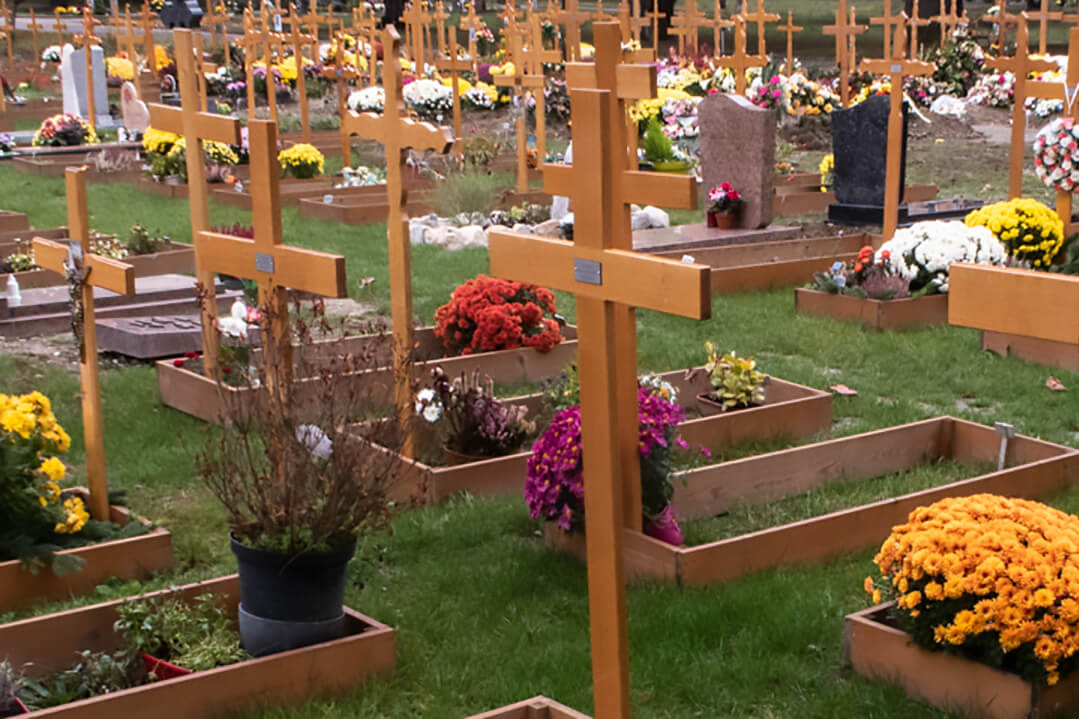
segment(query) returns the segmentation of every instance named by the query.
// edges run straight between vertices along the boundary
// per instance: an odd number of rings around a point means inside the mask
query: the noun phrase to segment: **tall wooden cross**
[[[627,214],[629,203],[648,197],[680,195],[688,188],[683,182],[671,188],[672,177],[610,168],[623,164],[627,148],[614,146],[608,129],[621,123],[611,115],[611,90],[572,90],[574,165],[544,169],[546,190],[571,196],[575,209],[574,243],[498,230],[490,234],[490,268],[493,275],[537,284],[575,294],[579,336],[578,365],[580,374],[583,469],[593,689],[596,719],[626,719],[630,716],[629,663],[623,559],[624,486],[639,485],[636,354],[625,349],[635,346],[635,307],[640,307],[701,319],[711,315],[707,267],[634,253],[625,247],[631,240],[629,232],[615,231]]]
[[[55,21],[52,27],[57,32],[57,43],[60,48],[63,48],[64,42],[64,33],[66,29],[66,25],[61,16],[61,7],[54,8]]]
[[[564,0],[564,7],[558,14],[559,22],[565,26],[565,48],[567,61],[576,61],[580,56],[580,46],[581,42],[580,25],[590,19],[590,14],[580,9],[577,0]]]
[[[614,194],[607,201],[604,221],[611,230],[613,248],[632,252],[632,234],[629,205],[618,198],[652,197],[651,202],[661,202],[664,207],[694,209],[697,205],[695,182],[691,176],[668,176],[661,180],[658,174],[639,172],[635,147],[636,127],[631,128],[628,107],[636,100],[656,97],[656,66],[649,64],[629,64],[622,61],[625,54],[620,52],[619,37],[613,22],[593,25],[596,54],[594,63],[571,63],[566,65],[567,88],[572,92],[579,90],[602,90],[609,93],[603,97],[604,111],[611,121],[602,125],[612,148],[607,167],[583,165],[596,173],[604,169],[609,173]],[[627,477],[623,501],[625,526],[639,531],[641,527],[641,503],[639,477],[634,475],[635,480]],[[559,183],[568,190],[564,195],[572,198],[576,214],[578,198],[571,193],[575,180],[568,166],[544,165],[545,188],[549,193]],[[636,427],[636,392],[621,397],[619,416]],[[635,330],[624,333],[617,353],[627,356],[636,356]],[[636,382],[636,363],[627,363],[619,367],[618,382],[624,386]],[[631,308],[622,307],[616,319],[626,329],[636,328]],[[638,455],[635,441],[621,448],[623,460],[629,464]],[[575,151],[574,166],[579,161]]]
[[[467,14],[460,19],[460,27],[468,32],[468,54],[472,60],[472,71],[476,70],[478,63],[477,41],[478,35],[482,30],[486,29],[486,24],[481,16],[477,15],[475,11],[475,0],[468,3],[468,9]]]
[[[389,205],[387,224],[391,302],[391,315],[394,338],[395,409],[404,444],[403,451],[408,457],[414,454],[412,433],[413,409],[411,370],[414,341],[412,295],[411,256],[407,209],[407,193],[404,188],[403,177],[408,149],[431,150],[444,154],[452,147],[454,139],[449,130],[410,119],[401,97],[402,84],[399,60],[400,37],[391,23],[382,30],[383,57],[382,82],[385,93],[383,114],[368,113],[358,114],[349,109],[341,118],[342,131],[380,142],[385,148],[386,164],[386,182]]]
[[[227,35],[226,20],[219,15],[214,6],[216,0],[206,0],[206,8],[204,12],[203,23],[208,27],[209,31],[211,53],[217,50],[217,26],[221,25],[227,43]]]
[[[1065,103],[1065,114],[1079,120],[1079,66],[1079,27],[1072,26],[1069,30],[1069,44],[1067,72],[1063,82],[1054,82],[1035,80],[1029,81],[1030,96],[1041,99],[1060,100]],[[1056,211],[1064,225],[1066,237],[1076,232],[1076,226],[1072,221],[1073,194],[1057,190]]]
[[[145,3],[139,13],[139,25],[143,33],[143,41],[144,53],[147,65],[153,77],[157,77],[156,46],[153,33],[155,25],[155,16],[151,11],[148,3]]]
[[[931,24],[931,20],[926,18],[922,18],[920,14],[919,0],[913,0],[912,7],[912,13],[908,20],[910,48],[908,57],[912,59],[917,59],[920,53],[919,36],[919,28],[927,26]]]
[[[434,12],[430,15],[435,22],[435,45],[437,56],[445,55],[447,51],[447,29],[454,33],[453,28],[447,28],[446,21],[452,16],[445,10],[444,3],[440,0],[436,0]]]
[[[431,15],[426,11],[424,0],[413,0],[407,14],[401,16],[405,21],[411,42],[410,53],[410,59],[414,65],[413,70],[418,75],[422,75],[425,63],[428,31]]]
[[[194,239],[209,229],[203,149],[203,140],[213,140],[239,146],[241,139],[240,121],[235,118],[199,111],[200,101],[197,88],[193,34],[191,30],[175,29],[173,33],[177,67],[177,74],[182,106],[178,108],[157,104],[149,104],[152,126],[157,129],[172,132],[185,138],[191,232]],[[206,306],[203,310],[203,363],[209,376],[216,377],[219,345],[217,333],[214,327],[214,307]],[[196,247],[195,260],[197,280],[206,288],[213,288],[215,271],[206,255],[200,255]],[[274,178],[280,173],[275,170]]]
[[[847,107],[849,102],[849,79],[856,62],[856,53],[851,51],[855,36],[865,33],[869,29],[864,25],[859,25],[854,22],[853,7],[848,13],[847,0],[840,0],[839,5],[835,12],[835,20],[833,25],[825,26],[822,30],[823,34],[835,36],[835,48],[836,60],[839,67],[840,93],[842,107]]]
[[[470,59],[460,57],[459,50],[456,37],[452,37],[449,44],[450,55],[440,57],[436,62],[436,66],[439,71],[448,72],[452,83],[453,101],[453,119],[454,135],[458,141],[454,143],[454,152],[458,159],[463,158],[463,147],[460,141],[463,136],[459,81],[459,73],[470,70],[472,66]]]
[[[748,0],[745,0],[742,15],[747,23],[753,23],[757,25],[757,36],[756,55],[763,57],[767,56],[766,43],[766,25],[770,22],[778,22],[782,19],[780,15],[772,13],[766,13],[764,5],[764,0],[757,0],[757,8],[756,12],[752,14],[745,12],[745,8],[748,4]]]
[[[346,64],[344,52],[344,33],[338,33],[335,39],[335,63],[331,65],[327,64],[323,66],[322,77],[335,80],[339,111],[339,117],[344,118],[348,112],[347,101],[347,80],[355,80],[360,76],[355,68]],[[343,167],[351,167],[351,142],[349,134],[342,121],[341,135]]]
[[[278,120],[277,93],[277,85],[273,70],[275,54],[274,47],[278,43],[276,34],[271,23],[271,17],[273,13],[267,12],[267,4],[263,3],[261,17],[261,31],[259,35],[262,45],[264,66],[266,73],[266,93],[270,119],[276,124]]]
[[[304,66],[304,57],[303,50],[305,46],[312,46],[317,54],[317,40],[307,35],[301,34],[298,22],[291,22],[289,36],[297,72],[296,87],[297,97],[301,112],[302,138],[305,143],[311,143],[311,132]],[[292,10],[292,17],[297,17],[298,9],[293,5]]]
[[[1000,72],[1011,72],[1015,79],[1012,114],[1009,173],[1009,197],[1013,199],[1022,197],[1026,120],[1025,102],[1027,95],[1027,86],[1029,75],[1034,72],[1047,72],[1058,69],[1057,63],[1041,59],[1032,59],[1029,54],[1029,31],[1026,17],[1021,16],[1017,31],[1015,56],[1009,57],[987,58],[986,65]]]
[[[74,308],[72,323],[79,349],[81,392],[87,483],[90,497],[89,508],[94,519],[109,521],[109,506],[98,370],[94,300],[94,288],[98,287],[129,296],[135,294],[135,273],[132,265],[91,253],[89,221],[86,192],[85,168],[68,167],[65,174],[68,231],[70,238],[67,242],[33,238],[35,264],[67,277]]]
[[[532,92],[535,102],[535,130],[537,154],[541,162],[546,155],[546,126],[545,85],[546,81],[544,63],[559,63],[562,58],[561,51],[556,48],[549,50],[543,48],[542,18],[537,14],[530,19],[530,41],[527,49],[522,51],[522,56],[526,66],[526,72],[531,75],[537,75],[543,78],[543,84]]]
[[[96,115],[94,78],[93,71],[93,46],[101,44],[101,39],[94,35],[94,28],[98,23],[93,17],[92,11],[88,7],[84,7],[82,12],[83,18],[83,33],[74,37],[75,41],[81,43],[85,58],[85,69],[87,104],[87,122],[91,130],[96,130]]]
[[[2,31],[6,41],[8,62],[10,66],[14,61],[13,46],[16,26],[15,19],[15,12],[13,9],[10,14],[6,6],[6,0],[0,0],[0,31]]]
[[[514,88],[520,105],[516,123],[516,134],[518,166],[517,171],[517,192],[522,193],[528,192],[527,131],[525,117],[525,104],[526,94],[529,88],[542,92],[545,81],[543,73],[535,74],[527,72],[521,45],[521,36],[517,33],[511,33],[508,39],[508,55],[514,65],[514,74],[509,76],[505,75],[494,76],[494,85]]]
[[[254,19],[249,7],[243,10],[243,33],[237,44],[243,49],[247,107],[248,117],[254,119],[257,115],[257,103],[254,78],[255,64],[258,60],[258,55],[261,44],[261,38],[254,28]]]
[[[949,7],[946,11],[941,9],[939,14],[930,18],[930,22],[934,22],[938,24],[940,31],[940,48],[943,49],[946,45],[949,39],[953,37],[957,29],[962,21],[962,17],[958,14],[956,0],[941,0],[941,8],[945,3]]]
[[[998,48],[998,55],[1004,55],[1008,27],[1017,23],[1018,17],[1014,14],[1008,12],[1007,7],[1007,0],[998,0],[996,7],[998,12],[994,13],[986,13],[982,18],[983,21],[996,25],[996,34],[995,41],[993,45]]]
[[[41,63],[41,55],[38,35],[38,31],[46,28],[45,24],[37,23],[34,8],[29,9],[30,20],[27,26],[31,33],[32,41],[32,45],[34,56],[34,64]],[[132,62],[135,63],[135,59],[132,55]]]
[[[308,34],[318,41],[319,37],[320,25],[329,21],[326,17],[318,15],[317,3],[311,3],[307,14],[303,16],[302,22],[306,28]]]
[[[671,33],[678,36],[679,55],[684,56],[689,48],[695,55],[699,44],[699,27],[711,25],[711,20],[697,8],[697,0],[686,0],[682,12],[676,15],[671,22]]]
[[[900,57],[875,60],[863,59],[860,69],[870,73],[889,76],[891,84],[890,99],[890,109],[887,142],[885,200],[882,235],[885,242],[894,236],[898,221],[898,211],[902,190],[900,183],[904,126],[903,117],[903,105],[904,101],[903,80],[904,76],[919,76],[931,74],[935,69],[933,64],[917,60],[906,60]],[[905,44],[905,24],[896,26],[894,48],[903,48]]]
[[[882,57],[892,57],[891,43],[895,25],[904,21],[901,13],[893,16],[891,13],[891,0],[884,0],[883,12],[881,16],[871,17],[869,21],[871,25],[882,25],[883,35],[883,53]]]
[[[1021,13],[1022,17],[1028,21],[1033,17],[1037,17],[1039,21],[1039,54],[1043,56],[1047,53],[1048,22],[1050,20],[1060,21],[1064,19],[1064,13],[1061,11],[1048,11],[1049,0],[1041,0],[1040,9],[1038,13],[1034,14],[1027,12]],[[1020,53],[1017,47],[1016,54]]]
[[[732,18],[735,24],[734,37],[734,50],[731,56],[720,56],[713,59],[713,64],[717,67],[725,67],[731,69],[735,77],[736,93],[740,95],[745,94],[747,84],[746,73],[749,68],[756,67],[763,67],[767,65],[767,58],[756,55],[747,55],[746,50],[747,41],[745,20],[740,16],[736,15]]]
[[[789,78],[794,73],[793,56],[793,34],[800,32],[805,28],[793,25],[793,13],[788,11],[787,25],[780,25],[777,29],[786,33],[787,47],[787,74]]]
[[[606,22],[617,18],[613,18],[609,13],[605,11],[603,4],[603,0],[596,0],[597,8],[595,12],[591,16],[593,23]]]
[[[136,46],[135,26],[130,13],[130,6],[125,6],[124,15],[119,26],[116,28],[115,35],[118,47],[122,46],[132,64],[134,73],[134,84],[137,92],[141,98],[140,79],[140,70]]]
[[[735,27],[735,21],[730,19],[723,18],[722,11],[722,4],[723,0],[715,0],[712,20],[713,38],[713,56],[721,55],[724,47],[723,38],[723,31],[727,29]]]

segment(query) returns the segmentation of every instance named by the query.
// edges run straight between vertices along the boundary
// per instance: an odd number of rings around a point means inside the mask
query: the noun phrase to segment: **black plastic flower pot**
[[[251,548],[230,535],[231,548],[238,561],[241,596],[240,634],[246,651],[256,656],[297,648],[343,636],[344,628],[343,604],[347,566],[355,551],[355,543],[335,552],[289,555]]]

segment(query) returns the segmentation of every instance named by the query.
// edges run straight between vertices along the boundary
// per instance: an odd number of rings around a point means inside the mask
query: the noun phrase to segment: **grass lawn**
[[[462,496],[444,505],[403,512],[391,535],[367,540],[352,567],[347,602],[399,630],[396,675],[348,695],[250,715],[269,717],[458,717],[542,693],[589,712],[591,699],[585,568],[547,550],[521,499],[484,500]],[[729,585],[695,589],[642,585],[629,590],[634,716],[652,719],[693,717],[927,717],[946,716],[904,698],[900,690],[854,676],[843,664],[841,641],[843,615],[867,604],[861,581],[872,569],[868,550],[821,566],[767,571]],[[1023,433],[1079,447],[1079,420],[1073,392],[1052,393],[1043,386],[1049,373],[1078,388],[1079,376],[980,353],[977,332],[947,327],[899,333],[868,333],[853,325],[795,315],[790,289],[760,294],[715,297],[712,320],[699,323],[641,311],[638,318],[641,369],[668,370],[702,362],[705,339],[758,358],[765,372],[821,388],[841,381],[859,391],[857,398],[835,398],[834,437],[944,414],[981,422],[1008,421]],[[128,490],[130,506],[172,530],[177,549],[177,570],[142,584],[112,582],[77,604],[234,572],[222,512],[198,482],[191,456],[206,429],[193,419],[161,406],[151,368],[106,366],[101,379],[111,486]],[[282,213],[285,241],[346,255],[351,297],[386,312],[389,296],[384,225],[357,228],[301,219],[294,208]],[[827,497],[799,498],[769,505],[763,515],[740,508],[726,519],[690,523],[690,538],[709,539],[857,502],[896,493],[982,470],[945,464],[875,481],[852,484]],[[123,233],[136,221],[181,240],[189,237],[187,203],[139,193],[127,185],[89,186],[92,226],[101,231]],[[61,368],[21,356],[0,355],[0,393],[41,389],[54,400],[58,417],[75,439],[68,458],[79,481],[83,458],[77,376]],[[456,284],[488,268],[484,249],[450,253],[422,245],[413,250],[416,319],[426,324]],[[63,181],[25,176],[0,165],[0,195],[4,209],[26,211],[36,227],[64,223]],[[248,212],[211,205],[211,223],[249,222]],[[1079,511],[1079,490],[1053,499],[1064,510]],[[575,313],[571,298],[559,296],[560,310],[572,320]],[[363,277],[375,277],[375,283],[360,289]],[[53,612],[64,602],[36,609]]]

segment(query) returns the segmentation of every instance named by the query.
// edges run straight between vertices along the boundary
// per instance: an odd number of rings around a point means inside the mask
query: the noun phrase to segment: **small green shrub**
[[[436,197],[434,210],[442,217],[451,217],[463,212],[468,213],[479,212],[488,213],[496,208],[498,197],[503,189],[510,184],[508,176],[501,174],[489,174],[481,172],[462,172],[448,175],[440,185]]]

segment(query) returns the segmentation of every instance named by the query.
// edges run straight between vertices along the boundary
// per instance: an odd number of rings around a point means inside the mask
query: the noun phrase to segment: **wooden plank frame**
[[[476,370],[492,377],[496,383],[508,385],[539,381],[559,374],[577,355],[576,327],[569,325],[562,328],[563,340],[549,352],[541,353],[531,348],[520,348],[452,357],[442,357],[442,345],[431,327],[417,329],[414,356],[420,358],[413,366],[414,377],[425,382],[434,366],[441,366],[451,376]],[[239,395],[254,395],[258,393],[250,389],[225,386],[219,388],[216,382],[200,373],[174,365],[170,358],[155,363],[160,394],[165,405],[212,423],[220,423],[223,409]],[[378,368],[354,374],[355,382],[375,382],[379,400],[385,388],[387,404],[391,401],[393,374],[391,367],[392,341],[388,335],[360,336],[314,343],[314,356],[305,356],[303,360],[312,360],[321,353],[334,356],[352,353],[359,356],[366,351],[377,351]],[[295,401],[302,403],[306,394],[300,389]],[[312,396],[317,395],[317,388],[312,384]],[[300,384],[308,383],[303,379],[297,379]]]
[[[74,702],[26,715],[64,719],[110,719],[123,716],[152,716],[158,719],[186,719],[216,716],[260,706],[301,703],[315,693],[340,692],[362,684],[372,677],[389,675],[395,669],[395,630],[346,607],[346,634],[343,638],[150,684]],[[0,644],[11,663],[33,678],[71,666],[78,652],[82,650],[111,651],[120,647],[120,639],[111,628],[117,617],[115,608],[131,598],[103,603],[9,623],[0,627]],[[216,596],[229,612],[235,612],[241,596],[237,574],[179,587],[174,594],[186,602],[208,592]],[[145,596],[169,595],[169,589]]]
[[[765,403],[743,411],[689,419],[679,426],[679,434],[693,447],[704,446],[715,453],[746,441],[776,438],[808,438],[827,430],[832,423],[832,397],[830,393],[772,377]],[[433,503],[445,501],[457,493],[466,491],[479,496],[520,494],[525,483],[530,449],[510,455],[454,466],[433,467],[416,460],[401,458],[404,477],[393,490],[395,498],[403,501],[414,497]],[[696,408],[695,395],[711,389],[706,375],[701,370],[688,379],[684,370],[675,370],[658,375],[677,389],[680,403],[686,409]],[[542,410],[542,395],[535,394],[511,398],[505,401],[527,406],[533,416]]]
[[[371,193],[357,193],[350,190],[364,190],[368,188],[345,188],[327,193],[332,196],[332,202],[326,203],[322,197],[301,198],[298,203],[300,217],[310,218],[356,226],[388,221],[390,206],[384,186],[372,186],[380,189],[379,196],[371,196]],[[409,192],[409,208],[417,214],[430,212],[434,206],[433,193],[429,191]]]
[[[30,229],[27,215],[24,213],[6,210],[0,210],[0,232],[21,231],[25,231]]]
[[[948,294],[939,294],[883,301],[846,295],[832,294],[808,288],[795,288],[794,293],[795,311],[799,314],[833,318],[842,321],[860,322],[868,328],[877,331],[911,329],[948,324]]]
[[[466,719],[592,719],[587,715],[576,711],[544,696],[537,696],[530,699],[487,712],[469,717]]]
[[[1079,674],[1066,675],[1057,685],[1045,689],[1037,688],[1016,675],[947,653],[930,651],[914,645],[906,633],[886,623],[886,615],[895,603],[887,602],[846,615],[844,623],[843,643],[845,657],[856,673],[866,677],[898,684],[914,699],[967,716],[976,716],[985,719],[1024,719],[1057,715],[1079,707]]]
[[[158,527],[141,536],[98,543],[74,549],[62,550],[58,555],[79,557],[84,563],[80,571],[58,576],[46,569],[33,574],[25,570],[18,560],[0,562],[0,612],[22,609],[41,602],[62,600],[88,593],[107,579],[135,579],[145,577],[155,572],[166,571],[173,566],[172,535],[165,529]],[[125,507],[111,506],[109,520],[122,525],[129,521],[148,522],[131,514]],[[89,492],[81,487],[66,491],[88,501]]]
[[[900,496],[694,547],[676,547],[631,530],[625,530],[625,568],[628,579],[702,585],[730,581],[768,568],[821,562],[883,542],[891,526],[905,521],[910,511],[948,497],[986,492],[1030,498],[1043,497],[1063,490],[1079,481],[1079,450],[1021,435],[1009,442],[1006,469]],[[959,461],[996,461],[1000,440],[993,428],[947,415],[903,425],[695,469],[676,478],[673,504],[680,518],[689,519],[717,515],[733,504],[746,501],[767,502],[839,481],[854,481],[908,469],[942,457]],[[584,559],[584,536],[579,534],[568,535],[549,522],[545,529],[548,546]]]

